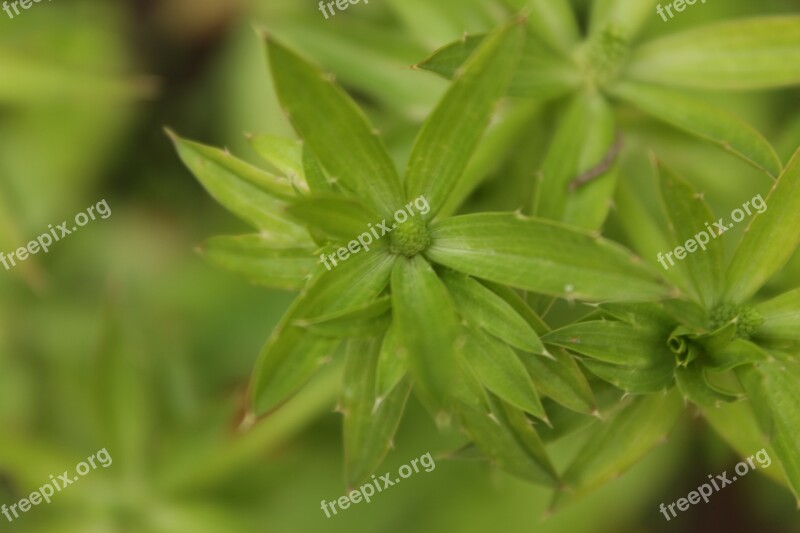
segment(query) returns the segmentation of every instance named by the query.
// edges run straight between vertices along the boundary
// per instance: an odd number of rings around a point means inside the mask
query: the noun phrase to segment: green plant
[[[303,143],[259,135],[250,139],[256,149],[282,176],[246,164],[224,151],[172,136],[181,158],[215,199],[259,231],[251,235],[210,239],[202,251],[210,260],[266,286],[301,291],[262,351],[251,385],[252,415],[269,414],[335,357],[339,344],[347,343],[339,408],[343,414],[348,484],[355,485],[373,473],[389,449],[411,389],[440,425],[453,423],[464,429],[481,453],[509,472],[534,482],[562,489],[558,495],[578,495],[619,474],[665,437],[681,413],[680,395],[704,409],[715,409],[746,394],[785,471],[789,486],[800,491],[797,440],[800,406],[790,392],[800,378],[790,353],[797,350],[796,326],[800,309],[795,291],[754,307],[749,300],[788,260],[800,241],[793,229],[800,220],[800,155],[783,170],[767,141],[738,122],[732,151],[779,179],[767,200],[769,210],[755,216],[726,271],[721,239],[664,275],[622,246],[573,225],[595,228],[605,219],[614,183],[596,181],[570,198],[568,185],[581,165],[602,157],[614,137],[613,116],[598,87],[624,92],[614,81],[627,54],[628,27],[603,26],[575,56],[587,85],[559,131],[532,209],[537,218],[519,212],[451,215],[475,184],[463,176],[499,99],[518,83],[532,46],[525,43],[523,21],[517,20],[491,33],[442,50],[423,66],[450,64],[454,82],[416,137],[403,180],[398,174],[377,133],[348,95],[321,71],[269,37],[268,54],[279,99]],[[700,195],[670,171],[662,169],[660,183],[670,229],[664,236],[645,223],[640,230],[666,251],[714,218]],[[316,259],[420,196],[428,199],[430,212],[328,271]],[[574,323],[552,330],[517,290],[594,305],[594,311]],[[593,425],[589,441],[565,472],[559,473],[549,459],[544,444],[585,425]],[[654,98],[673,110],[694,110],[680,126],[725,144],[707,111],[666,92]],[[554,49],[570,44],[554,25],[538,29]],[[729,422],[716,421],[722,434],[737,445]],[[635,86],[631,100],[654,94],[655,89]],[[613,14],[631,2],[599,2]],[[551,82],[548,98],[575,88],[571,83],[554,89]],[[588,380],[577,361],[592,374]]]

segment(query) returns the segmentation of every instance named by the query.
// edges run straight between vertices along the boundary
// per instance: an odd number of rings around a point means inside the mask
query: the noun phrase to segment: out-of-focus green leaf
[[[447,286],[461,315],[504,342],[521,350],[539,354],[547,354],[546,350],[533,328],[504,300],[492,291],[475,280],[461,274],[448,271],[441,276]]]
[[[302,158],[304,174],[309,188],[312,192],[319,193],[330,192],[332,188],[331,184],[326,177],[322,168],[308,145],[303,145],[302,152]]]
[[[391,323],[391,316],[389,312],[391,305],[390,297],[386,296],[373,301],[340,311],[312,318],[296,320],[294,325],[306,328],[313,334],[326,337],[343,338],[351,337],[364,338],[383,334]]]
[[[409,367],[415,380],[415,392],[421,393],[421,399],[429,409],[434,410],[433,415],[438,421],[445,420],[450,408],[457,402],[480,406],[481,399],[469,377],[465,362],[458,356],[456,347],[459,325],[456,309],[446,288],[426,260],[420,254],[410,258],[398,257],[393,270],[391,282],[394,321],[402,333],[401,342],[409,361]]]
[[[698,88],[714,90],[747,90],[787,86],[800,83],[800,16],[777,16],[727,21],[700,27],[669,35],[647,43],[637,49],[633,56],[626,72],[628,77],[648,82],[684,88]]]
[[[715,144],[741,158],[758,169],[776,178],[781,173],[781,162],[771,145],[760,133],[739,118],[709,104],[672,90],[635,82],[624,82],[614,85],[611,89],[612,94],[630,102],[644,111],[669,124]]]
[[[520,11],[526,15],[530,33],[543,41],[554,50],[566,55],[578,42],[580,38],[580,33],[573,9],[568,0],[502,0],[506,5],[513,9]]]
[[[440,103],[425,122],[414,143],[406,172],[406,190],[408,198],[425,197],[432,208],[426,216],[431,220],[442,207],[465,168],[471,155],[488,125],[496,103],[504,94],[518,60],[523,38],[520,23],[514,23],[488,36],[470,57]]]
[[[675,328],[675,320],[659,303],[605,303],[598,306],[603,312],[619,320],[626,322],[631,325],[638,328],[644,328],[661,332],[665,337]]]
[[[515,412],[509,405],[505,410],[500,400],[489,399],[490,409],[470,406],[464,406],[459,410],[461,421],[470,436],[477,446],[496,462],[496,464],[511,474],[534,483],[550,486],[556,485],[558,477],[546,454],[539,438],[527,423],[520,420],[519,416],[525,416],[520,411]],[[509,420],[509,413],[514,420],[514,426]],[[516,431],[522,429],[522,435]]]
[[[217,265],[243,276],[251,282],[268,287],[293,290],[299,290],[305,285],[317,260],[312,256],[313,250],[309,248],[290,247],[283,243],[275,243],[261,234],[250,234],[250,235],[214,237],[206,241],[199,251],[204,258]]]
[[[620,301],[633,300],[647,301],[665,297],[669,292],[639,259],[618,245],[599,237],[593,236],[554,222],[529,218],[513,214],[486,213],[453,217],[431,225],[432,245],[425,253],[431,260],[472,276],[526,290],[567,298]]]
[[[708,368],[718,372],[722,372],[730,370],[740,366],[754,363],[765,359],[766,355],[760,347],[749,341],[742,339],[737,339],[721,347],[710,346],[706,353],[707,357],[705,363]],[[735,325],[731,325],[731,329],[735,330]],[[701,342],[705,343],[702,339]]]
[[[525,367],[512,349],[505,344],[489,336],[481,330],[473,326],[466,326],[467,336],[466,341],[459,351],[475,375],[476,379],[490,391],[507,402],[539,418],[546,420],[546,414],[536,391]]]
[[[676,256],[677,268],[686,268],[693,282],[694,290],[700,303],[707,309],[713,308],[719,301],[724,280],[724,262],[725,258],[722,240],[704,230],[704,224],[717,220],[701,194],[697,193],[690,184],[678,176],[668,167],[661,165],[659,170],[662,205],[669,222],[669,229],[673,239],[672,246],[682,245],[691,239],[694,243],[694,248],[684,247],[687,253],[685,259],[680,262]],[[706,243],[698,242],[699,231],[705,236]],[[671,258],[662,258],[664,264],[670,266]]]
[[[333,179],[346,188],[357,193],[384,216],[389,216],[403,200],[402,188],[398,174],[385,148],[364,114],[348,95],[317,67],[309,63],[273,39],[267,37],[268,53],[277,94],[292,123],[302,138],[312,149],[314,154]]]
[[[575,411],[586,414],[594,414],[597,410],[596,400],[588,383],[573,357],[564,350],[558,349],[552,351],[552,358],[535,357],[528,354],[521,354],[520,358],[527,368],[537,391],[564,406]]]
[[[278,181],[274,182],[275,187],[266,192],[267,183],[271,180],[272,176],[232,157],[224,151],[181,139],[168,131],[182,160],[213,198],[231,212],[246,222],[261,230],[273,241],[285,237],[286,241],[301,244],[309,242],[307,234],[300,226],[289,220],[282,212],[283,204],[271,196],[273,195],[284,198],[295,197],[292,188],[286,183],[285,195],[276,193],[281,188]]]
[[[333,352],[340,341],[316,336],[301,327],[294,325],[297,320],[311,318],[351,308],[375,299],[387,286],[394,257],[377,251],[370,254],[357,254],[331,271],[323,273],[312,281],[294,302],[270,337],[260,356],[252,377],[251,394],[254,411],[259,414],[270,410],[299,388]]]
[[[554,498],[553,507],[558,507],[616,478],[636,463],[653,448],[660,443],[665,442],[682,409],[682,403],[678,394],[674,391],[669,393],[656,394],[634,399],[630,405],[609,422],[598,426],[596,431],[587,442],[562,476],[568,492],[558,492]]]
[[[795,341],[800,341],[800,289],[795,289],[758,305],[754,308],[764,317],[764,322],[757,330],[755,334],[758,338]]]
[[[345,416],[343,426],[347,484],[351,489],[367,479],[378,467],[392,445],[392,440],[400,422],[411,387],[409,378],[400,386],[393,389],[388,396],[379,400],[375,390],[377,369],[381,342],[379,337],[367,340],[351,340],[348,344],[341,395],[340,408]]]
[[[766,199],[766,212],[754,214],[730,262],[726,278],[727,286],[725,297],[732,302],[741,302],[750,297],[788,261],[800,242],[800,233],[797,229],[800,225],[800,148],[794,155]]]
[[[679,366],[675,368],[675,380],[679,390],[685,399],[692,402],[697,405],[708,408],[715,408],[720,406],[725,403],[729,403],[740,399],[739,396],[721,390],[710,384],[706,376],[702,365],[696,361],[685,367]]]
[[[800,502],[800,396],[797,391],[800,387],[800,364],[795,357],[773,351],[771,358],[751,366],[741,367],[737,373],[751,402],[759,424],[772,445],[787,477],[791,488],[796,497]]]
[[[299,141],[272,135],[248,135],[248,141],[259,156],[272,165],[295,185],[302,189],[307,189],[302,158],[303,146]]]
[[[763,434],[755,417],[750,402],[746,401],[732,403],[727,403],[718,407],[702,409],[703,415],[713,429],[743,458],[749,456],[758,450],[765,449],[771,458],[778,456]],[[780,468],[764,468],[761,472],[782,485],[788,486],[788,481]]]
[[[542,176],[536,192],[533,213],[540,217],[563,221],[572,225],[588,229],[597,229],[602,223],[611,207],[616,175],[614,162],[605,160],[615,141],[615,121],[610,107],[602,95],[595,93],[579,93],[568,107],[565,118],[561,120],[542,167]],[[601,173],[582,185],[574,181],[585,173],[602,163],[608,166]]]
[[[617,365],[586,359],[580,361],[590,372],[601,379],[630,394],[649,394],[667,391],[673,384],[675,363],[673,354],[665,348],[659,350],[654,354],[655,358],[651,364],[646,366],[637,366]]]
[[[534,37],[529,35],[523,47],[518,66],[510,81],[507,91],[508,95],[544,101],[562,96],[576,89],[581,83],[580,74],[576,67],[563,58],[557,57],[545,50],[540,42]],[[448,79],[452,79],[481,42],[485,39],[486,35],[470,35],[443,47],[434,52],[431,56],[419,63],[416,67],[436,73]]]
[[[222,183],[227,184],[227,190],[236,189],[231,185],[234,180],[243,181],[280,200],[294,200],[297,196],[297,192],[289,181],[271,174],[234,157],[227,151],[179,138],[169,130],[166,131],[175,144],[179,154],[184,162],[201,182],[219,202],[225,204],[214,192],[219,190]]]
[[[546,334],[542,339],[547,344],[553,344],[599,360],[607,363],[636,366],[645,366],[653,361],[653,353],[667,341],[658,330],[638,328],[622,322],[610,321],[587,321],[569,325]]]
[[[378,216],[373,210],[366,206],[357,198],[331,194],[315,194],[315,195],[299,198],[291,202],[286,209],[289,214],[320,232],[329,236],[334,239],[347,241],[356,240],[359,235],[366,233],[372,243],[366,243],[370,247],[386,246],[383,242],[374,238],[370,231],[369,225],[378,223]]]
[[[376,382],[376,395],[379,399],[387,396],[401,381],[408,372],[408,354],[402,340],[403,333],[399,328],[396,321],[393,321],[383,338],[378,363]]]
[[[649,19],[655,16],[657,0],[593,0],[590,27],[590,31],[594,33],[599,31],[606,27],[614,27],[623,33],[629,40],[634,38]]]

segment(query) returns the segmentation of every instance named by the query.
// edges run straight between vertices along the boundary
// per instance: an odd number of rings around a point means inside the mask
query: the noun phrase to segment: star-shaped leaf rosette
[[[282,178],[239,161],[224,151],[173,137],[181,158],[215,199],[259,231],[245,236],[212,238],[202,249],[209,259],[266,286],[301,291],[269,339],[257,363],[250,388],[253,415],[269,414],[303,386],[324,365],[336,361],[340,344],[347,343],[339,408],[343,412],[347,478],[351,486],[371,475],[387,453],[411,390],[439,424],[456,423],[498,466],[533,482],[559,487],[560,481],[535,428],[548,428],[549,420],[541,398],[590,420],[598,409],[591,389],[573,357],[561,348],[546,349],[540,338],[549,330],[514,289],[572,300],[634,302],[661,300],[674,292],[649,265],[623,247],[589,232],[515,213],[486,213],[437,217],[453,193],[512,76],[523,46],[524,21],[516,20],[483,38],[460,70],[450,88],[420,129],[402,180],[376,131],[350,97],[326,74],[270,37],[265,38],[277,95],[303,143],[263,136],[250,139],[258,152],[286,175]]]

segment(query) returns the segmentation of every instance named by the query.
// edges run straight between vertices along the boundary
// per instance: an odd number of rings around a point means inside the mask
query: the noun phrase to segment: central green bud
[[[395,254],[411,257],[425,250],[431,244],[431,238],[425,222],[421,218],[415,217],[409,219],[403,223],[399,223],[390,235],[390,251]]]
[[[712,330],[722,327],[731,322],[735,322],[736,334],[739,338],[749,339],[754,332],[763,324],[764,320],[763,316],[752,307],[738,306],[731,304],[723,304],[716,307],[710,314],[710,326]]]

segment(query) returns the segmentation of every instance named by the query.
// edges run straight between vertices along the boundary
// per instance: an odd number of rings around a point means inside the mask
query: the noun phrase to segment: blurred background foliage
[[[551,494],[475,462],[437,460],[437,467],[327,520],[319,505],[344,493],[339,415],[333,412],[339,368],[321,376],[282,409],[245,432],[241,428],[247,380],[261,345],[293,296],[258,288],[202,262],[193,248],[210,235],[241,232],[242,225],[214,204],[179,162],[161,128],[167,124],[183,136],[226,147],[243,158],[258,162],[243,132],[294,135],[277,105],[254,26],[268,31],[332,71],[368,112],[398,161],[405,160],[418,125],[447,86],[443,79],[408,68],[465,32],[486,31],[506,16],[502,5],[489,0],[375,0],[355,5],[326,21],[313,0],[134,0],[124,1],[61,0],[37,4],[12,20],[0,15],[0,251],[11,251],[105,197],[113,212],[11,271],[0,270],[0,501],[9,505],[104,446],[115,461],[10,524],[0,517],[0,531],[43,532],[256,532],[362,531],[366,532],[503,531],[520,532],[798,531],[791,495],[763,476],[749,476],[668,524],[657,506],[677,500],[713,474],[733,467],[737,455],[699,419],[686,416],[672,439],[616,482],[541,522]],[[621,189],[655,199],[648,150],[668,162],[700,188],[720,216],[771,186],[769,180],[723,151],[630,112],[621,112],[626,130]],[[498,112],[506,126],[492,131],[469,171],[482,182],[463,210],[517,209],[545,155],[559,101],[538,105],[509,100]],[[765,134],[785,161],[800,143],[800,100],[797,88],[780,91],[702,95],[741,116]],[[796,0],[729,0],[697,5],[666,24],[654,13],[643,34],[649,37],[715,21],[772,13],[797,13]],[[445,455],[464,443],[461,435],[439,433],[418,405],[412,402],[385,466],[386,472],[426,452]],[[580,432],[551,447],[559,466],[567,462],[585,436]],[[795,287],[800,270],[797,256],[768,289],[777,292]],[[547,318],[556,323],[580,310],[556,308]],[[613,210],[607,233],[626,241]],[[584,14],[592,0],[574,0]]]

